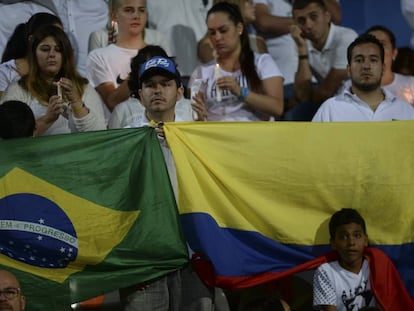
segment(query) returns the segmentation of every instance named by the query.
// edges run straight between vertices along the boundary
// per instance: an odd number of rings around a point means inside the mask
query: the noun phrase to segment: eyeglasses
[[[0,290],[0,296],[2,296],[6,298],[7,300],[11,300],[18,296],[19,295],[21,290],[19,289],[21,288],[5,288],[7,289]]]

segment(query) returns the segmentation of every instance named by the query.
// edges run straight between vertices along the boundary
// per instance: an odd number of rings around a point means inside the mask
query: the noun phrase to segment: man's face
[[[352,271],[354,267],[360,268],[362,261],[364,248],[368,246],[368,238],[366,234],[365,234],[361,225],[354,223],[349,223],[338,227],[335,232],[335,236],[331,240],[331,244],[332,248],[338,252],[340,259],[339,261],[342,267]]]
[[[297,9],[293,10],[293,17],[298,26],[301,28],[302,34],[304,38],[308,39],[314,43],[323,43],[326,39],[329,32],[329,26],[331,19],[330,13],[324,10],[318,5],[316,3],[312,3],[301,9]]]
[[[375,43],[364,43],[354,47],[351,56],[351,62],[348,66],[347,70],[352,82],[352,86],[362,91],[372,91],[380,87],[384,65],[381,59],[380,49]]]
[[[21,295],[19,282],[17,280],[12,274],[7,271],[0,270],[0,311],[20,311],[24,310],[25,306],[25,297]]]
[[[390,70],[391,70],[393,59],[397,56],[398,52],[396,48],[393,48],[391,41],[388,35],[384,32],[379,30],[376,30],[369,33],[374,36],[383,44],[384,50],[384,66]]]
[[[140,97],[141,102],[149,113],[154,113],[158,114],[163,113],[167,113],[175,110],[175,106],[177,101],[181,98],[183,91],[181,87],[177,87],[176,81],[168,77],[163,76],[159,75],[155,75],[142,83],[142,87],[139,91]]]

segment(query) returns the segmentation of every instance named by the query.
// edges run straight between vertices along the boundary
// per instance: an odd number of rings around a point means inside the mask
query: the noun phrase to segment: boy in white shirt
[[[364,257],[364,250],[368,245],[368,239],[365,222],[361,215],[354,209],[348,208],[344,208],[332,215],[329,224],[330,239],[331,247],[339,254],[339,260],[323,264],[315,271],[313,283],[313,304],[315,309],[327,311],[356,311],[365,306],[375,306],[376,302],[372,290],[371,292],[370,273],[368,262]]]

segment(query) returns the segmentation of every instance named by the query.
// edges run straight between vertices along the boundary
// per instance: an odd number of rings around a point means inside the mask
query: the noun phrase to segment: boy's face
[[[329,12],[321,8],[318,4],[314,3],[309,3],[305,8],[301,9],[297,9],[293,10],[293,17],[295,21],[301,29],[303,37],[315,43],[320,43],[324,41],[327,36],[329,32],[329,25],[331,20],[331,16]]]
[[[332,248],[338,252],[340,258],[339,262],[342,267],[346,269],[357,273],[361,267],[363,255],[364,248],[368,246],[368,238],[366,234],[365,234],[361,225],[354,223],[349,223],[338,227],[335,232],[335,236],[330,240]]]

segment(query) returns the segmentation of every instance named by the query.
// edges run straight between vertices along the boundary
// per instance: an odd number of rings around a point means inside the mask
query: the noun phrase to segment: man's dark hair
[[[381,42],[374,36],[370,34],[364,33],[355,39],[348,47],[347,52],[347,56],[348,64],[352,63],[351,62],[352,56],[352,52],[355,47],[359,45],[371,43],[376,45],[378,46],[380,50],[380,56],[382,64],[384,61],[384,48]]]
[[[348,224],[353,223],[360,225],[362,228],[364,233],[366,234],[366,225],[364,220],[360,214],[359,213],[359,212],[354,209],[350,208],[342,208],[342,209],[334,213],[331,218],[329,224],[329,228],[330,238],[334,238],[337,228],[340,226]]]
[[[28,105],[20,101],[11,100],[7,101],[0,105],[0,136],[2,139],[6,139],[26,137],[32,137],[35,129],[35,118],[31,109]]]
[[[386,34],[388,37],[391,43],[393,49],[396,48],[396,38],[394,34],[391,30],[384,26],[380,25],[376,25],[371,27],[364,33],[370,34],[369,33],[376,31],[380,31]]]
[[[323,0],[297,0],[295,1],[294,1],[292,6],[292,10],[299,10],[303,9],[309,5],[309,4],[314,3],[321,7],[325,12],[327,9],[327,8]]]

